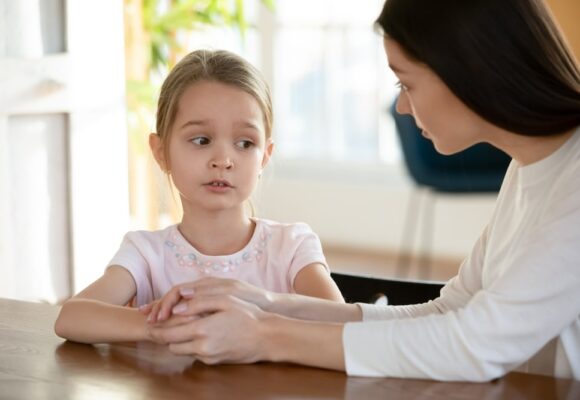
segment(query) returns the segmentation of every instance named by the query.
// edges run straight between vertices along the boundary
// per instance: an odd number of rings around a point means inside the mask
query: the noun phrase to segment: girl
[[[268,86],[255,68],[239,57],[228,52],[199,50],[190,54],[174,67],[162,86],[157,111],[157,134],[150,134],[149,143],[156,161],[172,180],[179,192],[183,209],[183,218],[180,224],[155,232],[129,232],[102,277],[64,304],[55,325],[55,331],[61,337],[86,343],[146,340],[153,339],[144,314],[125,306],[133,297],[139,307],[160,298],[175,285],[209,276],[235,278],[275,292],[297,293],[343,302],[342,296],[330,276],[318,237],[304,224],[283,224],[247,216],[244,207],[272,153],[272,108]],[[156,317],[150,314],[150,322]]]
[[[384,33],[384,45],[389,64],[400,80],[401,90],[396,110],[412,115],[440,153],[452,154],[480,142],[488,142],[509,154],[513,159],[502,186],[492,218],[456,276],[448,282],[437,299],[426,304],[407,306],[385,306],[334,303],[297,296],[273,294],[244,284],[212,279],[171,290],[162,303],[153,307],[167,321],[151,329],[157,340],[169,342],[172,352],[192,354],[207,362],[252,362],[258,360],[286,361],[347,371],[350,375],[385,376],[478,381],[492,380],[514,369],[580,380],[580,71],[541,0],[387,0],[377,22]],[[175,317],[202,316],[182,326],[171,326]]]

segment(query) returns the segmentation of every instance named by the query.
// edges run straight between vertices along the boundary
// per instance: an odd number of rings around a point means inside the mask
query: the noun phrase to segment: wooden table
[[[407,379],[349,378],[343,373],[291,365],[265,363],[241,366],[206,366],[188,357],[171,355],[164,347],[148,343],[105,345],[84,345],[64,341],[53,334],[53,325],[59,307],[49,305],[0,299],[0,399],[94,399],[98,400],[161,399],[317,399],[416,399],[580,399],[580,382],[518,373],[512,373],[494,383],[447,383]]]

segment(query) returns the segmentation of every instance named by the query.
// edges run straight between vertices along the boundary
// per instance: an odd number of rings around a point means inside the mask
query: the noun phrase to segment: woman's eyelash
[[[402,90],[406,90],[405,91],[408,89],[407,86],[406,86],[399,81],[398,80],[395,84],[396,87]]]

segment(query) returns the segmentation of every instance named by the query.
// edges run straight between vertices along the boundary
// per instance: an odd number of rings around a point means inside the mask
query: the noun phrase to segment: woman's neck
[[[562,134],[547,136],[528,136],[520,135],[504,131],[504,132],[497,135],[494,139],[490,140],[491,144],[507,153],[522,166],[531,164],[541,160],[549,156],[558,150],[563,145],[567,142],[569,138],[573,135],[577,127]]]
[[[185,239],[202,254],[214,256],[217,255],[226,255],[235,253],[244,248],[248,243],[252,237],[255,227],[255,222],[245,215],[243,211],[239,212],[232,210],[229,212],[221,212],[211,213],[205,212],[201,213],[197,212],[185,211],[182,220],[178,228]]]

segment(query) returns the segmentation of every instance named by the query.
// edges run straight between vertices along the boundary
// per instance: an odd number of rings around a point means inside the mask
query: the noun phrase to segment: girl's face
[[[243,210],[243,202],[249,198],[257,183],[263,167],[267,164],[273,148],[272,141],[266,140],[263,114],[257,101],[251,95],[236,87],[213,81],[200,81],[188,87],[179,100],[178,109],[170,135],[168,156],[170,160],[163,160],[163,147],[152,138],[151,145],[156,158],[170,173],[173,181],[180,194],[185,213],[191,209],[202,209],[207,211],[236,210]]]
[[[486,140],[486,129],[487,123],[470,109],[452,93],[439,77],[427,66],[410,58],[398,43],[391,39],[385,38],[384,45],[390,67],[399,78],[401,89],[396,108],[400,114],[409,114],[413,116],[417,125],[422,131],[424,136],[432,141],[438,152],[444,154],[452,154],[463,150],[475,144]]]

